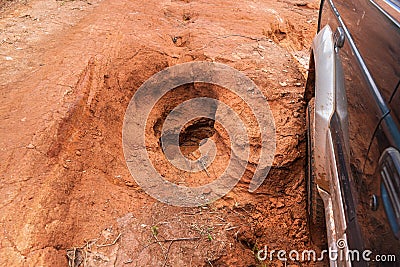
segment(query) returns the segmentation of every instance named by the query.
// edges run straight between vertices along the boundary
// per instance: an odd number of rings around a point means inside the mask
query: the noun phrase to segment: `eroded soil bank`
[[[267,246],[269,250],[289,250],[320,249],[311,242],[306,218],[305,167],[304,67],[312,37],[316,31],[318,1],[196,1],[60,1],[46,0],[17,3],[3,9],[0,21],[1,36],[0,71],[1,118],[0,191],[0,265],[5,266],[114,266],[285,266],[276,258],[264,262],[256,259],[255,252]],[[254,193],[247,192],[252,170],[247,171],[235,189],[217,202],[198,208],[181,208],[169,206],[156,201],[141,190],[129,173],[123,156],[121,131],[126,108],[135,91],[152,75],[169,66],[192,61],[213,61],[223,63],[243,72],[256,83],[266,97],[275,119],[277,147],[273,167],[263,185]],[[205,171],[187,179],[163,162],[158,169],[176,183],[210,179]],[[290,261],[287,265],[302,266],[315,265],[306,261]],[[227,103],[235,104],[235,98],[226,97]],[[212,134],[216,141],[222,135]],[[224,93],[215,88],[216,95]]]

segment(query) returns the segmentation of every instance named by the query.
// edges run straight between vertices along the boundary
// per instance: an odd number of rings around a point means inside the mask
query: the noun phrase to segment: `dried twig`
[[[146,248],[156,243],[163,242],[169,242],[173,241],[171,242],[182,241],[192,241],[201,239],[201,237],[185,237],[181,238],[166,239],[155,241],[154,241],[144,247],[145,248]]]
[[[179,241],[186,241],[197,240],[201,238],[199,237],[194,237],[190,238],[183,238],[167,239],[161,241],[170,242],[168,246],[167,250],[164,256],[164,262],[163,267],[165,267],[168,261],[169,253],[171,247],[174,242]]]
[[[238,226],[234,226],[230,227],[224,230],[227,231],[228,231],[239,228]]]
[[[115,240],[111,243],[107,244],[103,244],[97,245],[96,243],[96,246],[97,248],[110,246],[115,245],[117,241],[118,241],[122,234],[120,232],[119,234]]]
[[[111,243],[99,245],[95,243],[100,239],[98,238],[87,241],[86,242],[83,246],[79,247],[74,247],[70,249],[67,249],[68,265],[70,267],[75,267],[80,266],[83,262],[83,267],[87,267],[88,253],[91,251],[92,245],[96,244],[97,249],[98,248],[105,247],[115,245],[117,241],[118,241],[122,234],[120,233],[115,240]]]
[[[169,253],[171,247],[173,242],[175,241],[171,241],[169,244],[169,245],[165,254],[164,255],[164,262],[163,267],[165,267],[168,261]]]

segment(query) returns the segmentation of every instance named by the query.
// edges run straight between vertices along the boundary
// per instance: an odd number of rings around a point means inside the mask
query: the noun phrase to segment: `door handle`
[[[338,49],[343,47],[345,42],[345,33],[343,27],[339,26],[336,30],[334,34],[334,43],[335,49]]]

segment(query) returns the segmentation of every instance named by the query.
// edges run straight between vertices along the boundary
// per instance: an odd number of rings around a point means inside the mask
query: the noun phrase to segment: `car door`
[[[379,158],[372,160],[368,158],[368,168],[366,168],[367,160],[374,135],[384,119],[390,113],[389,103],[398,82],[400,72],[398,59],[400,38],[398,26],[393,19],[385,14],[373,0],[326,0],[321,15],[320,26],[329,25],[334,33],[336,49],[336,79],[335,112],[331,121],[331,128],[336,156],[341,162],[337,166],[340,179],[347,226],[346,231],[349,249],[372,249],[375,254],[379,252],[373,239],[373,228],[376,223],[370,213],[370,197],[376,188],[370,184],[377,179],[377,173]]]
[[[350,248],[367,249],[373,251],[373,256],[381,254],[389,255],[396,254],[400,251],[398,241],[390,229],[390,224],[383,203],[382,196],[384,196],[382,170],[385,161],[390,161],[393,156],[389,156],[386,148],[395,147],[398,140],[398,125],[390,104],[399,81],[400,67],[399,61],[400,49],[400,30],[396,19],[390,15],[395,7],[385,1],[359,0],[353,1],[335,1],[337,9],[349,34],[346,38],[345,43],[338,53],[343,70],[344,88],[347,104],[347,111],[348,123],[349,149],[348,153],[350,166],[349,187],[343,186],[343,192],[346,202],[346,212],[348,224],[347,234]],[[393,194],[399,193],[395,187],[387,189]],[[388,176],[384,179],[394,180]],[[342,99],[336,99],[339,104]]]

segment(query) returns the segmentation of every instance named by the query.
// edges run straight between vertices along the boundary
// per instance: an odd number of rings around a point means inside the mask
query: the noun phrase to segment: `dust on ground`
[[[311,40],[316,31],[318,2],[314,0],[297,1],[226,1],[222,0],[128,1],[95,0],[85,1],[27,0],[4,6],[0,16],[0,94],[1,98],[0,153],[0,265],[8,266],[285,266],[280,260],[260,262],[254,254],[265,246],[270,250],[289,250],[319,249],[310,239],[306,216],[305,177],[305,154],[304,77]],[[247,192],[250,169],[231,193],[214,203],[200,208],[178,208],[159,203],[141,190],[128,172],[122,150],[121,130],[126,108],[135,91],[151,76],[166,67],[189,61],[213,61],[223,63],[243,72],[254,81],[266,96],[275,119],[277,146],[273,167],[263,185],[254,193]],[[158,167],[174,180],[179,175],[162,164]],[[289,262],[294,266],[309,266],[311,262]]]

